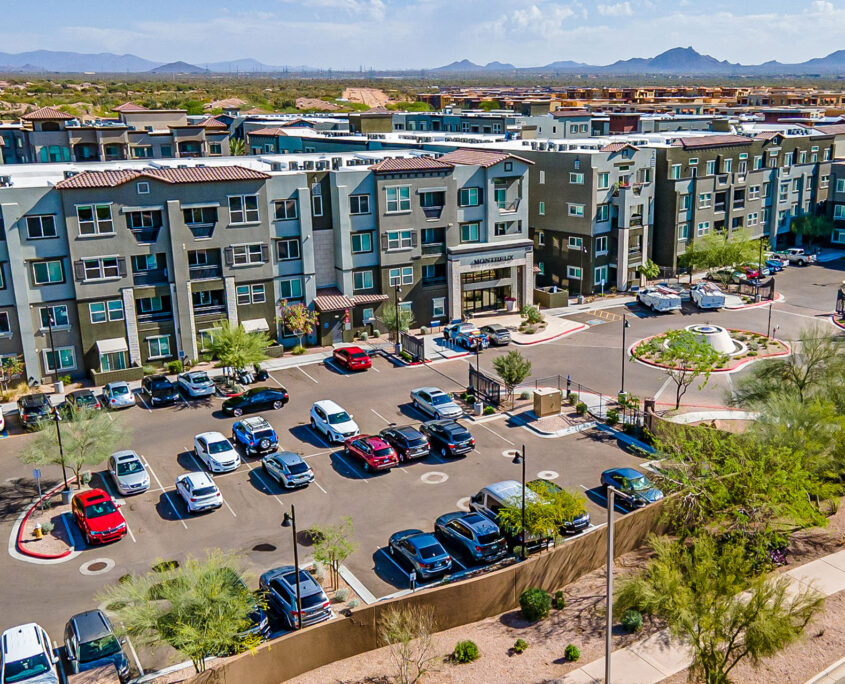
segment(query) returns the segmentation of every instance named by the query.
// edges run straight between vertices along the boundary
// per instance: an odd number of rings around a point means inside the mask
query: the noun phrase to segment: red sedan
[[[369,369],[372,364],[370,357],[360,347],[352,347],[336,348],[333,353],[333,359],[338,365],[351,371],[364,370]]]
[[[397,454],[393,447],[384,440],[377,436],[359,435],[345,439],[344,443],[346,455],[355,456],[363,461],[364,471],[377,470],[387,470],[397,465],[399,461]]]
[[[107,492],[101,488],[75,494],[72,501],[72,512],[76,522],[89,544],[100,544],[118,540],[127,534],[127,524],[118,507]]]

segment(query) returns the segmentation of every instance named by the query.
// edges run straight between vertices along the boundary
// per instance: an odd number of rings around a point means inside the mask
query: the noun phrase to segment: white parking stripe
[[[145,673],[135,650],[134,646],[128,636],[126,636],[126,642],[134,661],[137,668],[139,672],[139,675],[143,677]]]
[[[515,443],[509,440],[493,430],[482,423],[478,423],[478,426],[483,428],[501,439],[512,446],[515,446]]]
[[[370,410],[377,416],[385,422],[389,424],[391,423],[391,422],[378,412],[371,408]]]
[[[341,368],[330,359],[326,359],[323,364],[332,368],[342,377],[346,378],[350,377],[349,373]]]
[[[314,482],[315,485],[325,494],[327,494],[327,492],[315,479]]]
[[[359,473],[357,469],[350,465],[348,461],[343,457],[339,451],[335,454],[354,474],[357,477],[366,483],[369,481],[365,478]]]
[[[299,370],[316,384],[319,384],[317,380],[308,373],[300,366],[297,366],[298,370]]]
[[[269,493],[271,490],[263,476],[263,472],[259,468],[253,469],[251,465],[248,461],[243,461],[244,463],[250,471],[254,471],[256,476]],[[270,494],[280,505],[284,506],[282,500],[275,494]]]
[[[270,373],[269,376],[279,387],[283,387],[282,383],[271,374],[273,373]]]
[[[187,526],[185,522],[182,518],[177,508],[171,499],[167,490],[166,491],[161,482],[149,464],[149,463],[145,457],[141,456],[142,461],[146,469],[150,473],[157,483],[161,492],[170,505],[176,518],[186,530]]]
[[[237,515],[228,503],[225,497],[223,497],[223,502],[224,504],[234,517],[237,517]]]
[[[457,559],[454,554],[450,554],[451,559],[453,564],[454,564],[458,565],[461,569],[466,569],[468,568],[464,564],[457,560]]]
[[[149,406],[148,406],[141,393],[139,391],[136,396],[141,402],[145,408],[151,414],[151,410]]]
[[[393,557],[389,552],[386,547],[378,547],[378,550],[382,552],[385,557],[397,568],[406,576],[409,575],[408,571],[403,568]]]

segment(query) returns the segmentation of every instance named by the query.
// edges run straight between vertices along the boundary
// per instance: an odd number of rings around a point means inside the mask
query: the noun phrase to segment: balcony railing
[[[189,267],[189,276],[191,280],[199,280],[219,278],[222,277],[222,269],[220,265],[205,265],[201,266],[193,266]]]
[[[160,231],[160,227],[156,227],[154,228],[134,229],[130,229],[136,240],[140,243],[152,243],[156,242]]]
[[[517,211],[521,200],[518,198],[509,202],[507,201],[498,201],[497,204],[500,213],[513,213]]]
[[[133,273],[133,282],[135,286],[143,286],[154,285],[168,282],[166,269],[158,269],[154,270]]]
[[[172,318],[172,311],[159,311],[144,313],[137,313],[137,320],[139,323],[160,321]]]
[[[421,244],[421,251],[422,255],[438,255],[444,253],[445,243],[430,243],[428,244]]]
[[[726,207],[726,203],[716,203],[714,206],[714,212],[724,212]]]
[[[422,209],[425,216],[427,220],[436,220],[440,218],[443,210],[443,206],[434,206],[432,207],[423,207]]]
[[[643,217],[640,215],[632,215],[629,222],[629,226],[633,227],[638,226],[643,226]]]
[[[226,304],[211,304],[209,305],[194,306],[194,312],[195,316],[219,315],[226,313]]]

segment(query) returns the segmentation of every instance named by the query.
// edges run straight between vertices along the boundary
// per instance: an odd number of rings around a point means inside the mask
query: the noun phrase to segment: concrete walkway
[[[655,684],[690,666],[693,656],[689,647],[671,638],[667,629],[661,631],[628,647],[614,651],[611,655],[611,661],[613,684]],[[792,581],[796,591],[811,587],[826,597],[845,590],[845,549],[789,570],[784,575]],[[563,684],[601,684],[604,679],[605,662],[602,657],[569,673],[560,680]],[[838,684],[845,675],[845,662],[839,661],[831,672],[826,671],[810,681],[819,684]]]

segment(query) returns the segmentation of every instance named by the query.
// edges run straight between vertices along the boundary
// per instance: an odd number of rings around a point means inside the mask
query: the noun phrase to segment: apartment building
[[[838,245],[845,245],[845,162],[841,161],[836,161],[831,166],[831,174],[829,191],[828,216],[833,222],[833,229],[831,239],[832,243]]]

